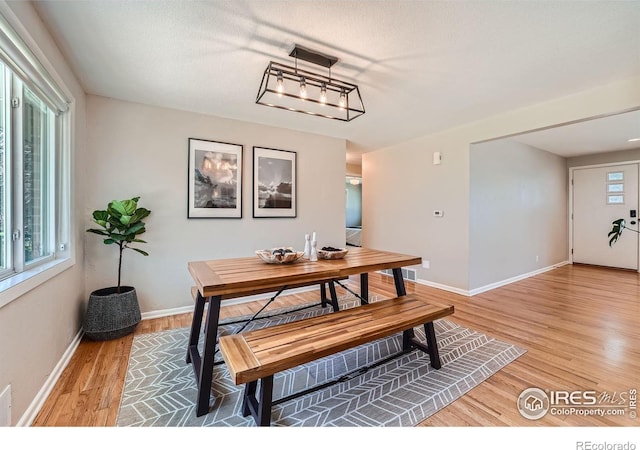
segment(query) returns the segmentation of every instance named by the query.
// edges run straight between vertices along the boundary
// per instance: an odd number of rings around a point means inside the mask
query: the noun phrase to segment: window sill
[[[74,265],[73,259],[68,257],[54,260],[40,265],[34,268],[0,281],[0,309],[6,305],[61,273]]]

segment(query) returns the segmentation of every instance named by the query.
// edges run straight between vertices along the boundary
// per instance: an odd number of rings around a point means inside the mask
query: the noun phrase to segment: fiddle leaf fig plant
[[[114,200],[109,203],[106,210],[97,210],[92,212],[93,222],[100,226],[100,228],[90,228],[85,231],[105,237],[103,241],[106,245],[116,244],[119,249],[118,273],[117,292],[120,294],[122,262],[122,257],[124,249],[131,249],[143,255],[148,256],[147,252],[136,247],[131,246],[132,243],[147,243],[138,236],[146,232],[145,223],[143,219],[150,215],[151,211],[145,208],[138,207],[139,196],[134,198],[125,200]]]
[[[621,218],[616,220],[612,222],[612,230],[608,234],[609,238],[610,238],[609,242],[609,246],[612,246],[621,236],[624,229],[627,229],[634,232],[639,233],[639,231],[631,228],[626,227],[625,220]]]

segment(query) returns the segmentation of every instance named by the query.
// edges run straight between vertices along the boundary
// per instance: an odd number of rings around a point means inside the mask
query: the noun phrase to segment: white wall
[[[377,151],[363,154],[363,242],[364,246],[407,252],[429,259],[431,269],[418,268],[417,277],[432,283],[467,292],[470,285],[469,266],[470,156],[470,144],[587,118],[628,110],[640,106],[640,77],[630,79],[485,119],[480,121],[426,136]],[[442,152],[442,165],[432,165],[432,152]],[[436,209],[444,210],[444,217],[433,217],[432,212]]]
[[[149,242],[140,246],[151,254],[147,257],[131,252],[123,256],[123,284],[136,286],[142,312],[159,311],[192,305],[189,287],[193,284],[187,269],[188,261],[254,255],[254,250],[285,245],[303,249],[305,233],[318,232],[318,246],[343,246],[345,242],[345,160],[346,144],[344,140],[176,110],[153,107],[88,95],[88,115],[89,163],[86,167],[89,182],[86,191],[87,200],[84,215],[89,228],[91,211],[105,208],[110,200],[141,196],[139,204],[153,211],[146,220],[148,232],[142,237]],[[243,219],[187,219],[187,193],[188,141],[190,137],[244,145]],[[297,152],[298,197],[297,218],[252,218],[252,146],[260,146]],[[87,291],[115,285],[117,278],[117,247],[104,245],[98,235],[85,234]]]
[[[508,139],[501,139],[470,146],[470,194],[469,289],[474,290],[518,276],[568,261],[567,186],[566,158]]]
[[[22,36],[35,43],[40,50],[32,49],[41,59],[43,64],[54,70],[74,98],[75,120],[73,124],[71,169],[72,185],[71,209],[72,213],[72,236],[71,245],[77,264],[0,309],[0,392],[9,383],[12,387],[12,402],[11,413],[13,425],[30,421],[37,412],[38,402],[45,400],[37,394],[45,386],[55,368],[79,332],[84,308],[84,271],[82,266],[83,242],[83,223],[75,213],[83,205],[84,179],[83,172],[85,143],[85,101],[84,92],[29,2],[12,2],[7,5],[3,2],[0,6],[9,16],[10,21],[15,18],[22,24]]]

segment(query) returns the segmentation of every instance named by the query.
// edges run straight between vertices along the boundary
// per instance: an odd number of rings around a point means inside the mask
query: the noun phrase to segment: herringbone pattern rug
[[[461,396],[524,353],[523,349],[460,326],[449,320],[442,319],[434,322],[443,367],[437,371],[429,366],[429,356],[417,350],[360,374],[356,373],[345,381],[273,407],[272,426],[332,426],[341,427],[366,426],[414,426]],[[135,337],[116,426],[254,426],[253,419],[241,416],[242,386],[234,386],[224,365],[215,366],[212,392],[214,400],[212,412],[202,417],[195,416],[196,383],[192,367],[185,362],[189,330],[184,328]],[[277,374],[274,380],[274,399],[338,378],[401,350],[401,335],[396,335]],[[258,328],[329,312],[330,308],[316,307],[255,321],[245,329]],[[221,333],[234,333],[243,323],[230,323],[221,327]],[[353,300],[341,301],[341,308],[356,306]],[[424,328],[415,328],[416,336],[424,341]]]

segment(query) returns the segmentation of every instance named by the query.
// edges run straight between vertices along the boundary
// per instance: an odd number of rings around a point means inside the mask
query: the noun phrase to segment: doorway
[[[358,176],[347,176],[346,181],[346,245],[361,247],[362,243],[361,241],[362,225],[362,178]]]
[[[613,220],[624,219],[627,227],[638,230],[638,185],[639,163],[629,163],[628,164],[612,165],[597,167],[575,168],[572,172],[572,262],[617,268],[638,270],[638,233],[625,229],[619,240],[610,247],[608,234],[611,230]]]

